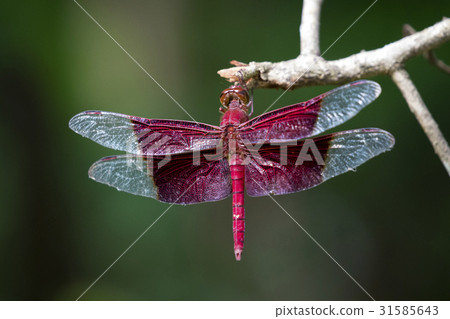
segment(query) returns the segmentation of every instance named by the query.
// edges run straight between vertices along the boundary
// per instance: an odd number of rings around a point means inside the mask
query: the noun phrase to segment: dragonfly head
[[[250,99],[249,94],[247,89],[239,85],[233,85],[222,92],[220,96],[220,101],[222,105],[219,110],[224,113],[229,109],[236,108],[243,109],[248,114],[248,108]]]

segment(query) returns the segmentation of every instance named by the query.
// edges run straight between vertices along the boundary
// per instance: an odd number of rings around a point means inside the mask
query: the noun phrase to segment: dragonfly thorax
[[[232,126],[236,126],[236,127],[240,124],[246,122],[249,118],[248,114],[246,110],[242,108],[238,108],[232,107],[225,111],[224,115],[222,117],[220,125],[222,127]]]

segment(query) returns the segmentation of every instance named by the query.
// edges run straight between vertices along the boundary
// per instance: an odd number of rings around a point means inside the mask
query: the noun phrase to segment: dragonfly
[[[244,192],[253,197],[279,195],[302,191],[314,187],[331,178],[356,168],[368,160],[392,148],[395,142],[394,137],[389,132],[376,128],[363,128],[315,136],[350,119],[380,95],[381,89],[377,83],[369,80],[360,80],[336,88],[309,100],[277,109],[249,119],[253,109],[253,98],[243,81],[236,83],[223,91],[220,96],[221,105],[219,110],[222,115],[219,126],[189,121],[165,119],[151,119],[103,111],[85,111],[74,116],[69,122],[69,126],[73,131],[106,147],[127,153],[122,155],[104,157],[93,164],[88,173],[93,180],[132,194],[153,198],[161,202],[183,205],[217,201],[232,196],[232,225],[235,260],[240,261],[243,252],[245,224]]]

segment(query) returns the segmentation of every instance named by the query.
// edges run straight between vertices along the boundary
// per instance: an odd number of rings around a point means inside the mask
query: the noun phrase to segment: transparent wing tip
[[[393,135],[389,132],[381,129],[374,129],[372,130],[376,130],[383,138],[385,142],[386,150],[387,151],[391,150],[394,147],[395,143],[395,139]]]
[[[85,135],[86,125],[86,120],[89,120],[92,115],[100,115],[104,112],[98,111],[85,111],[78,114],[77,114],[70,119],[68,124],[69,128],[73,130],[75,132],[83,136]]]
[[[349,86],[364,86],[364,93],[370,96],[370,100],[372,101],[374,100],[381,94],[382,90],[380,85],[376,82],[369,80],[360,80],[349,83]]]

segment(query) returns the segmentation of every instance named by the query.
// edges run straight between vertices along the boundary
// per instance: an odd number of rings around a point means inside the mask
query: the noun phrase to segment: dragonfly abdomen
[[[243,250],[244,242],[245,221],[244,198],[245,166],[240,164],[231,164],[230,168],[232,183],[232,199],[233,221],[233,229],[234,249],[236,260],[239,261]]]

